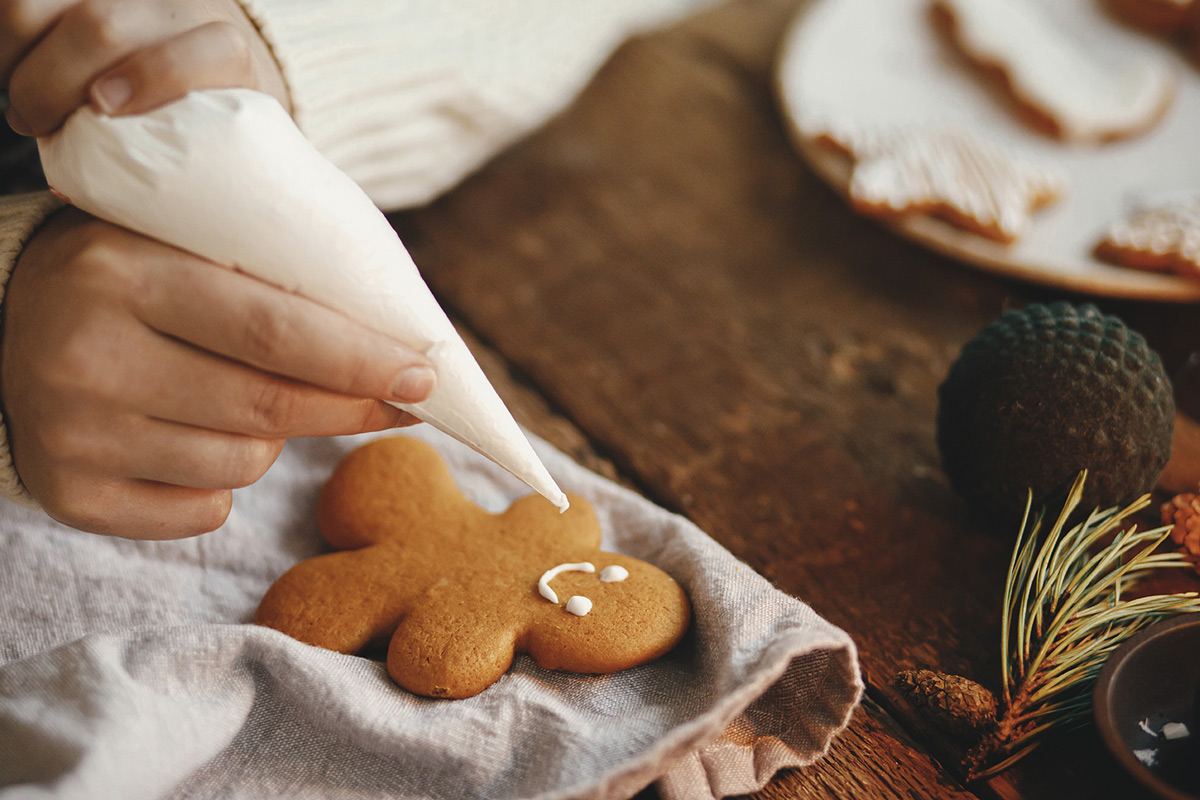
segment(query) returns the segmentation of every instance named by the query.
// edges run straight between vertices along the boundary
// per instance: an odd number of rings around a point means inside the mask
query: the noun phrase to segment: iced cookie
[[[850,203],[858,212],[888,220],[912,214],[929,214],[994,240],[1007,243],[1016,240],[1029,224],[1032,212],[1056,200],[1066,189],[1066,179],[1060,172],[1025,161],[1004,148],[957,128],[863,129],[840,126],[823,129],[815,137],[819,144],[841,152],[854,161],[848,189]]]
[[[1186,200],[1154,206],[1137,211],[1110,226],[1096,247],[1096,255],[1107,261],[1139,269],[1174,272],[1189,277],[1200,278],[1200,196]]]
[[[542,668],[580,673],[608,673],[636,666],[664,655],[679,641],[690,623],[690,604],[682,588],[663,571],[634,557],[600,551],[601,529],[589,503],[575,496],[565,514],[536,494],[521,498],[500,515],[487,512],[462,496],[443,460],[432,447],[406,436],[378,439],[346,455],[323,488],[316,512],[321,534],[338,551],[295,564],[267,590],[254,621],[320,647],[350,654],[389,640],[387,670],[395,682],[416,694],[459,699],[482,692],[506,672],[517,653],[528,653]]]
[[[1104,142],[1136,135],[1150,129],[1169,107],[1176,90],[1176,77],[1167,62],[1131,55],[1116,61],[1110,52],[1095,53],[1059,29],[1027,0],[932,0],[934,20],[944,29],[964,56],[987,73],[998,77],[1011,99],[1034,125],[1067,142]]]

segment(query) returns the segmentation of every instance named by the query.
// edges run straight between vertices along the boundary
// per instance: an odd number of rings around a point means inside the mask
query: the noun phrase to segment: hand
[[[88,102],[107,115],[145,112],[176,99],[197,88],[246,87],[270,93],[290,109],[286,86],[272,54],[252,23],[234,0],[0,0],[0,85],[8,88],[10,107],[7,115],[10,126],[21,135],[44,136],[56,130],[71,112]]]
[[[230,511],[231,489],[255,482],[277,457],[285,439],[295,436],[350,434],[413,422],[414,418],[375,398],[418,403],[432,391],[434,376],[423,356],[329,309],[246,276],[67,208],[55,214],[29,241],[8,284],[0,359],[0,395],[6,414],[14,462],[25,485],[50,516],[78,529],[133,538],[179,538],[218,528]]]

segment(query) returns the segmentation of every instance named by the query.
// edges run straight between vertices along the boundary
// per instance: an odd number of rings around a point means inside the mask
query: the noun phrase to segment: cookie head
[[[663,571],[634,557],[600,551],[601,528],[591,507],[582,497],[571,496],[571,508],[564,514],[536,494],[520,499],[502,513],[491,514],[463,497],[434,448],[412,438],[400,436],[375,441],[347,455],[323,489],[317,515],[322,534],[339,551],[296,564],[271,587],[260,606],[255,620],[306,642],[349,654],[388,640],[388,672],[399,685],[421,695],[452,698],[472,696],[502,677],[518,653],[528,653],[542,668],[582,673],[606,673],[633,667],[664,655],[680,640],[690,621],[690,605],[682,588]]]

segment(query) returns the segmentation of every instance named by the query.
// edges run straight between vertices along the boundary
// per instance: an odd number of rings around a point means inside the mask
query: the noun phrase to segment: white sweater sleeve
[[[537,126],[568,104],[618,44],[631,33],[665,21],[704,0],[507,0],[495,3],[467,3],[438,0],[240,0],[278,59],[290,90],[295,119],[308,138],[327,157],[348,174],[385,210],[424,204],[462,180],[500,150]]]
[[[620,42],[631,34],[662,23],[710,0],[507,0],[495,3],[466,3],[447,0],[240,0],[273,52],[288,84],[295,118],[301,129],[321,152],[362,186],[375,203],[386,210],[422,205],[455,185],[495,154],[568,105]],[[41,222],[61,204],[48,193],[0,197],[0,303],[12,269],[26,241]],[[34,505],[13,467],[6,426],[0,416],[0,496]]]
[[[47,192],[0,197],[0,304],[4,300],[8,279],[26,242],[41,223],[63,204]],[[0,416],[0,496],[30,506],[37,505],[20,480],[14,467],[8,439],[7,425]]]

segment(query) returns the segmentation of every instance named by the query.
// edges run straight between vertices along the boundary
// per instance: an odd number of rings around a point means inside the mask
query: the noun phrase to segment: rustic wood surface
[[[997,686],[999,605],[1011,534],[988,530],[948,487],[934,443],[936,388],[963,343],[1008,307],[1059,297],[1036,287],[1005,282],[917,248],[851,213],[793,154],[772,95],[772,61],[784,26],[799,6],[784,0],[747,0],[723,5],[679,25],[635,39],[619,50],[574,105],[439,202],[393,220],[444,305],[460,320],[520,421],[589,466],[686,515],[776,584],[852,633],[861,650],[870,695],[825,762],[777,776],[758,798],[1136,797],[1090,729],[1057,738],[1028,761],[987,785],[961,786],[954,766],[963,749],[922,722],[891,687],[899,669],[928,665]],[[1197,345],[1195,308],[1095,300],[1147,335],[1174,370]]]

